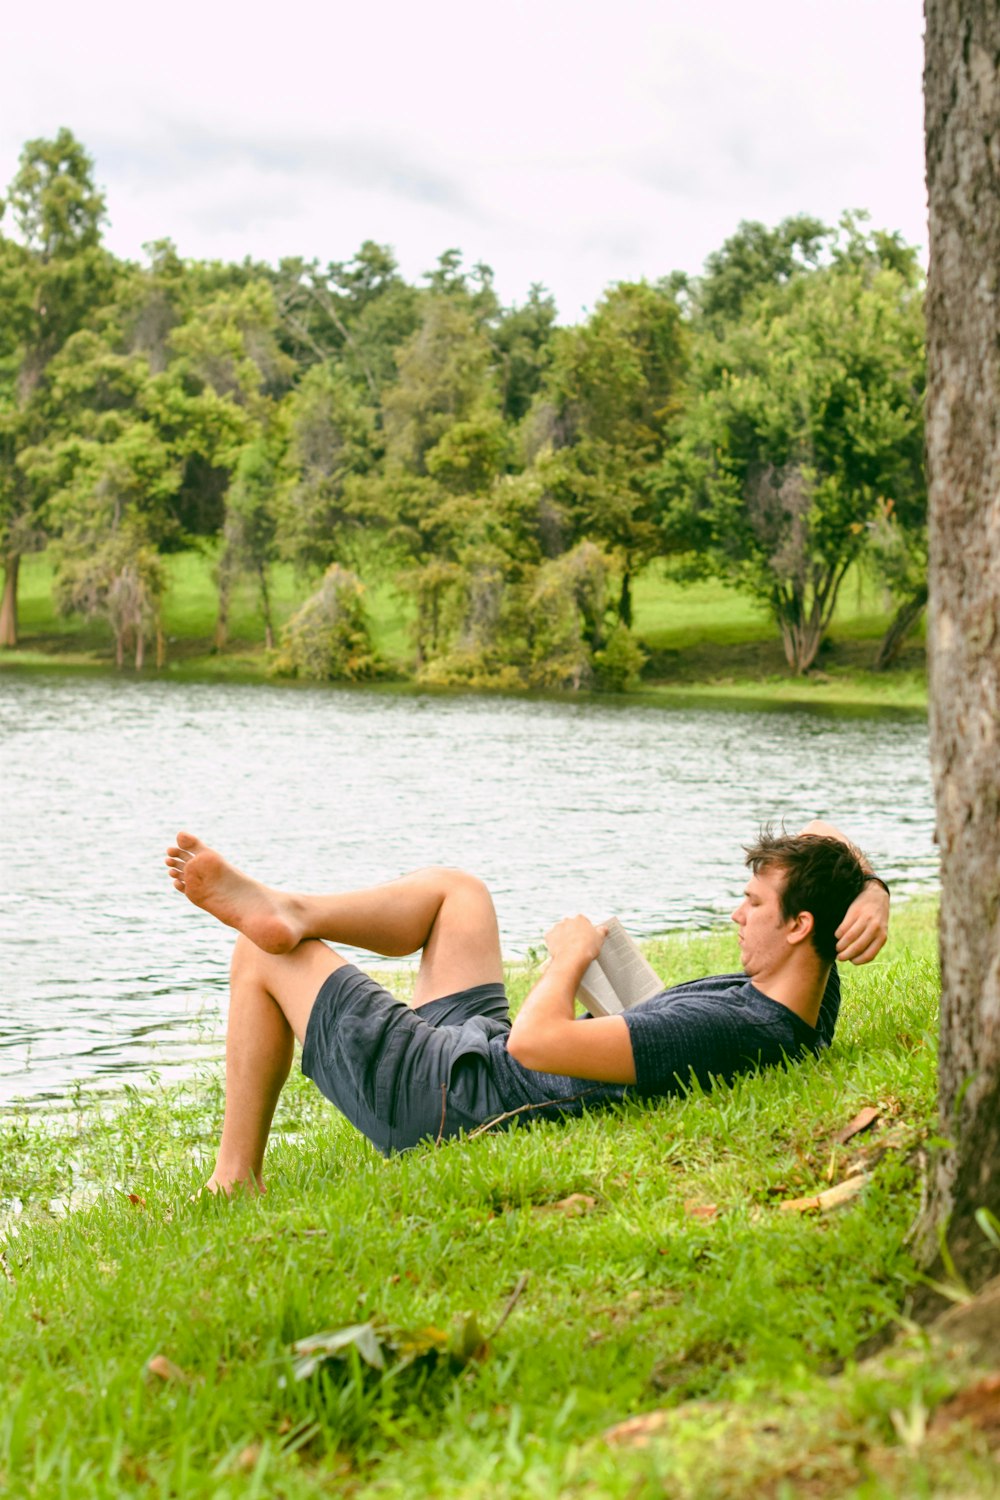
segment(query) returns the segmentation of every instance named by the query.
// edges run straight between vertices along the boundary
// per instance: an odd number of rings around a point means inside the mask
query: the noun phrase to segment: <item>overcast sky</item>
[[[114,0],[49,0],[43,11],[23,4],[5,13],[0,111],[0,185],[10,182],[24,141],[69,126],[90,151],[109,204],[108,244],[120,255],[139,258],[144,242],[169,236],[187,257],[348,260],[365,237],[391,244],[407,276],[417,278],[449,246],[493,266],[502,298],[521,301],[534,280],[555,293],[562,319],[574,320],[612,281],[699,267],[744,217],[771,223],[802,210],[832,222],[848,206],[870,210],[874,224],[926,244],[921,98],[922,6],[918,0],[690,0],[513,0],[489,8],[472,0],[388,0],[362,6],[180,0],[161,8]]]

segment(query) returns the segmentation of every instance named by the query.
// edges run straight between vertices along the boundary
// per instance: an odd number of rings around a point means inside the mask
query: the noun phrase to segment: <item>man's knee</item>
[[[445,888],[445,896],[459,899],[470,904],[477,904],[490,911],[493,909],[492,897],[486,884],[482,879],[464,870],[443,867],[440,872]]]
[[[237,936],[232,953],[230,969],[231,975],[245,975],[249,973],[259,971],[266,956],[261,949],[242,933]]]

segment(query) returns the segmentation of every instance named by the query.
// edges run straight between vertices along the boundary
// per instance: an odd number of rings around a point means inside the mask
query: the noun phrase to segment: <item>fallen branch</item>
[[[529,1103],[503,1113],[485,1122],[470,1132],[467,1139],[473,1139],[505,1121],[537,1109],[549,1107],[557,1107],[586,1098],[606,1085],[595,1085],[595,1087],[564,1098]]]

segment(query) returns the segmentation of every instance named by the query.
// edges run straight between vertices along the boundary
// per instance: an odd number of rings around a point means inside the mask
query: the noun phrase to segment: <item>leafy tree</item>
[[[703,274],[693,286],[695,306],[702,317],[716,330],[739,321],[757,298],[784,285],[801,273],[816,268],[832,237],[832,231],[820,221],[808,215],[794,215],[771,229],[758,221],[743,221],[722,246],[707,257]]]
[[[364,388],[369,403],[379,410],[383,389],[396,378],[395,350],[413,332],[419,320],[419,292],[403,280],[390,249],[366,240],[350,262],[332,262],[322,271],[317,263],[291,258],[282,261],[275,279],[275,291],[285,350],[301,365],[336,363],[352,382]]]
[[[153,561],[159,548],[177,534],[172,504],[180,483],[181,467],[142,407],[149,380],[148,361],[141,355],[122,353],[116,307],[107,308],[100,330],[87,328],[72,335],[48,365],[33,402],[34,415],[45,439],[20,452],[17,463],[32,487],[57,557],[56,605],[65,610],[107,618],[114,629],[119,666],[127,637],[136,641],[137,666],[142,664],[146,636],[157,618],[164,577]]]
[[[4,336],[6,377],[0,397],[0,551],[5,577],[0,613],[0,647],[17,643],[17,596],[20,559],[24,551],[41,541],[41,527],[36,495],[17,462],[19,453],[42,437],[35,398],[49,362],[71,334],[79,328],[111,287],[115,267],[100,243],[105,201],[94,185],[92,160],[68,130],[61,129],[53,140],[37,139],[26,144],[0,214],[9,208],[19,241],[0,238],[0,292],[8,328]]]
[[[276,507],[279,551],[301,571],[327,568],[333,561],[345,562],[355,549],[369,511],[351,488],[351,478],[368,473],[375,461],[375,414],[362,400],[356,387],[340,369],[318,364],[307,371],[297,388],[284,399],[282,417],[288,441],[281,465]]]
[[[619,284],[608,292],[586,324],[559,333],[544,396],[535,411],[530,445],[539,449],[538,462],[548,488],[571,521],[577,537],[594,539],[614,557],[620,568],[619,618],[627,628],[632,623],[631,586],[635,571],[662,547],[649,480],[669,446],[672,425],[679,411],[687,358],[687,336],[674,296],[645,282]]]
[[[757,303],[751,319],[702,345],[698,394],[685,418],[679,443],[662,466],[659,481],[667,549],[688,548],[694,570],[714,572],[766,603],[780,629],[789,666],[800,674],[812,666],[833,612],[840,583],[864,543],[866,526],[886,498],[909,508],[923,489],[921,399],[924,375],[921,297],[912,277],[869,265],[840,265],[799,278]]]
[[[897,607],[876,652],[872,667],[877,671],[884,670],[896,659],[908,635],[920,619],[928,600],[928,561],[926,513],[926,495],[916,517],[906,518],[899,515],[893,500],[882,500],[869,527],[868,555],[876,575]]]
[[[71,558],[57,575],[55,595],[57,607],[64,613],[78,613],[107,620],[113,632],[117,668],[123,668],[126,647],[134,643],[136,671],[143,670],[146,639],[155,633],[157,644],[157,665],[163,665],[163,640],[160,619],[160,606],[165,585],[165,575],[159,553],[141,541],[141,535],[128,526],[115,532],[94,551]]]
[[[239,573],[250,573],[257,581],[265,627],[265,648],[270,651],[274,645],[274,631],[269,584],[269,570],[278,554],[275,495],[278,466],[272,446],[262,434],[244,447],[237,461],[227,497],[227,508],[219,570],[226,573],[230,582]]]
[[[383,400],[387,467],[418,475],[426,474],[426,457],[454,423],[466,420],[482,408],[497,405],[491,382],[491,352],[489,342],[466,299],[438,291],[424,299],[420,326],[397,351],[398,378]]]
[[[525,417],[551,363],[554,340],[556,304],[539,283],[531,285],[528,298],[524,304],[504,309],[491,335],[491,343],[497,359],[497,375],[502,415],[509,423],[518,423]]]
[[[207,499],[215,504],[215,527],[227,532],[226,507],[230,482],[241,451],[258,437],[271,418],[275,401],[288,389],[293,373],[292,361],[280,348],[276,307],[271,286],[255,278],[234,290],[225,289],[207,301],[200,302],[170,334],[171,363],[159,381],[159,412],[184,450],[185,470],[180,499],[185,506]],[[217,650],[226,645],[231,585],[238,551],[225,546],[216,573],[218,609],[215,637]],[[229,529],[229,542],[242,530],[238,517]],[[183,434],[177,418],[188,418]]]

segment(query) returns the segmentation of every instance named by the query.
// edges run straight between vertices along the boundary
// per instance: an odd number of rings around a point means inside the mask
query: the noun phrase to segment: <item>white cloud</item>
[[[744,217],[772,221],[802,210],[832,221],[844,207],[868,207],[875,222],[925,241],[920,95],[921,15],[919,0],[839,0],[835,7],[802,0],[717,0],[698,11],[679,0],[512,0],[500,11],[451,0],[278,10],[257,0],[236,9],[186,0],[154,15],[117,0],[97,0],[87,9],[51,0],[44,29],[25,12],[7,23],[0,182],[10,180],[23,140],[69,125],[92,153],[111,211],[109,242],[118,253],[138,256],[142,242],[170,235],[185,255],[275,259],[286,253],[344,260],[368,237],[393,244],[406,273],[415,277],[451,245],[494,266],[502,296],[520,299],[534,279],[554,290],[564,317],[574,317],[614,279],[698,267]]]

